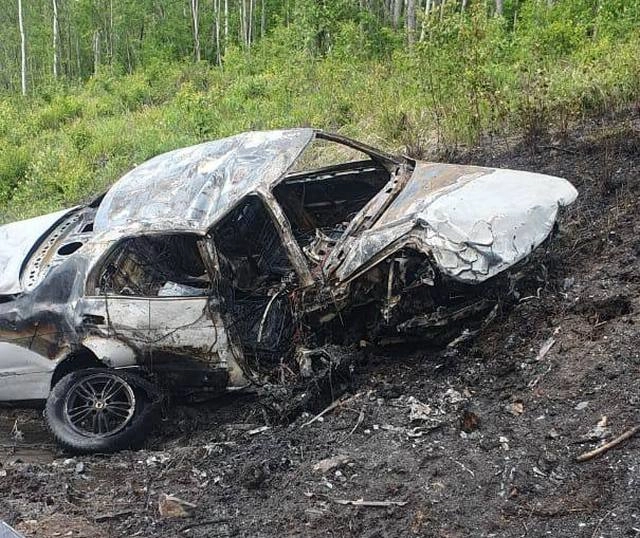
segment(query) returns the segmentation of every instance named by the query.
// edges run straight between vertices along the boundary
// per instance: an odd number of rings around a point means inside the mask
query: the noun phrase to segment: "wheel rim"
[[[119,376],[106,372],[91,375],[83,378],[75,383],[68,392],[65,400],[64,411],[66,420],[75,431],[85,436],[104,438],[116,434],[129,424],[135,412],[136,403],[134,391],[128,383]]]

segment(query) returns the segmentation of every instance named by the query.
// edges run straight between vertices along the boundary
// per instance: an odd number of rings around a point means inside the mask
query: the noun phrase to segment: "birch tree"
[[[402,14],[403,0],[393,0],[393,17],[392,22],[394,28],[398,28],[400,23],[400,19]]]
[[[248,23],[247,41],[247,45],[250,46],[253,40],[253,20],[254,6],[255,0],[249,0]]]
[[[407,37],[409,45],[412,46],[415,40],[416,18],[416,5],[415,0],[407,0],[406,26],[407,28]]]
[[[93,53],[94,57],[93,68],[93,72],[94,76],[98,74],[100,62],[100,30],[98,29],[94,31],[93,38]],[[78,63],[79,61],[79,50],[78,52]]]
[[[27,91],[27,70],[26,47],[26,37],[25,33],[23,15],[22,0],[18,0],[18,11],[19,27],[21,42],[21,85],[22,95],[26,95]]]
[[[229,35],[229,9],[228,0],[224,0],[224,39],[225,47],[227,46]]]
[[[421,32],[419,40],[420,42],[424,41],[426,34],[426,30],[427,20],[430,14],[431,9],[432,5],[432,0],[426,0],[425,5],[424,14],[421,26]]]
[[[215,51],[215,61],[217,65],[222,65],[221,36],[221,29],[220,27],[221,23],[221,19],[220,0],[213,0],[213,36]]]
[[[199,0],[190,0],[191,14],[192,18],[193,36],[195,57],[198,62],[201,60],[200,42],[199,35]]]
[[[60,60],[59,59],[59,30],[58,7],[57,0],[52,0],[53,13],[52,28],[52,32],[53,36],[52,40],[53,52],[53,75],[55,79],[57,79]]]
[[[248,16],[249,8],[247,4],[247,0],[240,0],[240,39],[244,46],[249,46],[249,21]]]

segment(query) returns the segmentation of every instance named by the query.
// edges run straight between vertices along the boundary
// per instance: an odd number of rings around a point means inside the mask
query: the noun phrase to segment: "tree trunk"
[[[248,27],[247,36],[248,34],[247,43],[249,45],[253,42],[253,24],[254,4],[255,0],[249,0],[248,23]]]
[[[239,38],[240,42],[244,45],[246,41],[245,40],[245,23],[244,18],[245,4],[245,0],[239,0]]]
[[[407,0],[407,12],[406,17],[407,37],[409,46],[413,45],[415,40],[416,18],[416,9],[415,0]]]
[[[503,0],[496,0],[495,3],[495,15],[498,16],[503,16]]]
[[[65,74],[68,78],[72,76],[72,59],[71,57],[73,48],[72,37],[72,32],[71,28],[70,17],[67,16],[66,34],[66,56],[64,70]]]
[[[93,72],[94,76],[98,74],[99,67],[100,63],[100,30],[95,30],[93,37],[93,43],[94,63]]]
[[[76,32],[75,39],[75,47],[76,57],[77,77],[78,79],[82,77],[82,67],[81,63],[80,50],[79,39],[77,34]]]
[[[261,18],[260,35],[262,39],[265,35],[266,29],[266,13],[265,0],[261,0]]]
[[[26,47],[26,36],[25,34],[23,17],[22,0],[18,0],[18,10],[19,28],[21,40],[21,85],[22,95],[26,95],[27,91],[27,70]]]
[[[402,14],[403,0],[392,0],[394,1],[393,6],[393,26],[394,28],[398,28],[400,23],[400,19]]]
[[[419,40],[421,42],[425,39],[426,35],[426,22],[431,10],[432,2],[432,0],[426,0],[425,6],[424,15],[421,27],[421,32]]]
[[[59,60],[59,30],[58,9],[57,0],[52,0],[53,12],[53,33],[53,40],[52,44],[53,48],[53,75],[56,80],[58,76]]]
[[[190,0],[191,12],[192,18],[193,34],[195,58],[198,63],[201,59],[201,56],[199,34],[199,0]]]
[[[224,0],[224,36],[225,50],[228,43],[229,31],[229,17],[228,0]]]
[[[113,6],[113,0],[110,0],[109,7],[110,12],[109,14],[110,18],[109,23],[110,28],[109,35],[109,51],[110,63],[113,64],[114,48],[114,39],[115,41],[114,32]]]
[[[213,12],[214,22],[214,34],[215,56],[215,61],[217,65],[221,65],[222,63],[221,59],[222,55],[221,50],[221,38],[220,25],[221,21],[220,4],[220,0],[213,0],[213,6],[214,14]]]

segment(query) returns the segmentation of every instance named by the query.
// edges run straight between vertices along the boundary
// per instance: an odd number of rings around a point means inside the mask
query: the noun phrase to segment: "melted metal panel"
[[[122,230],[125,234],[132,224],[143,225],[146,231],[161,230],[177,230],[206,231],[230,209],[246,196],[259,191],[268,191],[290,167],[314,136],[313,129],[294,129],[281,131],[251,132],[166,153],[151,159],[125,175],[109,190],[101,204],[96,217],[95,231]]]
[[[391,245],[399,247],[408,241],[418,242],[431,254],[444,274],[460,281],[474,283],[483,282],[521,260],[546,239],[555,223],[559,207],[569,205],[578,196],[575,188],[564,179],[530,172],[442,164],[418,163],[416,170],[408,183],[372,227],[359,236],[348,238],[341,248],[347,255],[335,274],[339,280],[348,280],[376,261],[378,254]]]
[[[0,228],[0,295],[8,295],[20,293],[24,290],[20,280],[20,272],[25,259],[38,241],[58,222],[74,210],[68,209],[35,218],[5,225]]]

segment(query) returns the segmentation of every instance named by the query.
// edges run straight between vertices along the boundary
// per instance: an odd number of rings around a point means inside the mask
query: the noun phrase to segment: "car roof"
[[[314,137],[316,131],[308,127],[287,130],[255,131],[168,152],[154,157],[127,173],[111,187],[100,204],[94,224],[95,233],[107,232],[109,236],[128,235],[134,230],[147,232],[174,231],[188,231],[204,233],[245,196],[270,190],[283,176]]]

